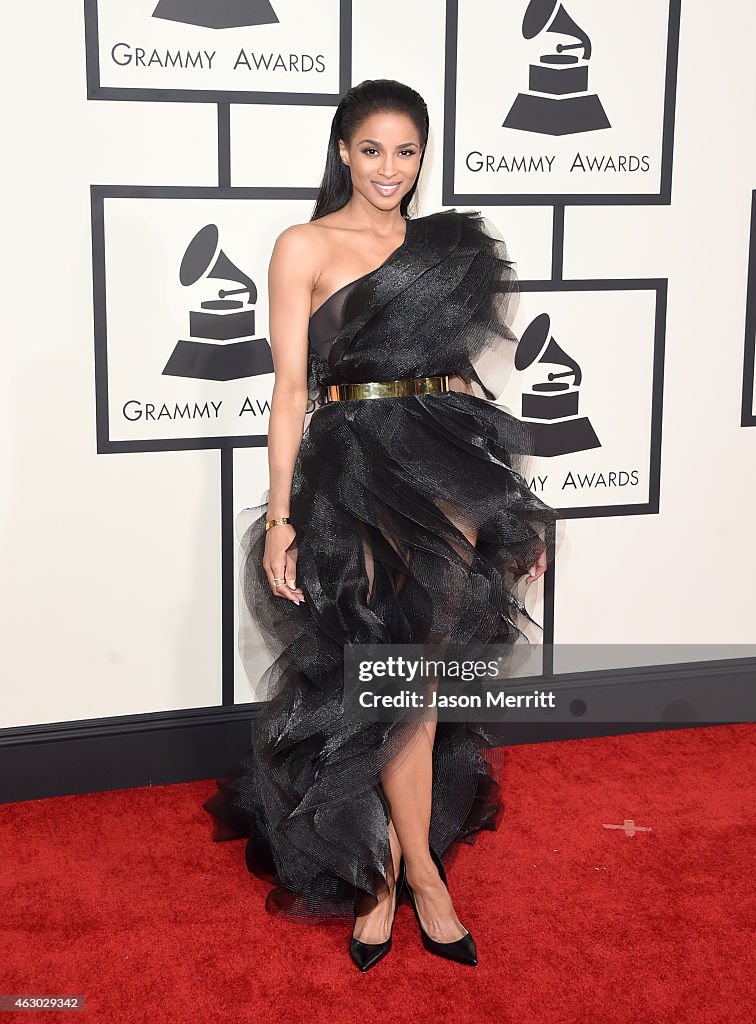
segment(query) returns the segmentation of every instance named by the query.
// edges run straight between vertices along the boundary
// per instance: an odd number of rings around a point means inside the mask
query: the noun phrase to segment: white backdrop
[[[2,727],[214,706],[221,703],[221,585],[220,458],[219,450],[98,451],[91,186],[215,186],[218,182],[218,115],[214,103],[88,100],[82,5],[47,3],[16,6],[4,16],[9,59],[2,63],[5,147],[3,276],[5,299],[0,445],[3,655]],[[735,0],[718,19],[704,0],[683,0],[670,204],[568,206],[565,214],[563,278],[667,280],[659,513],[589,515],[568,520],[555,576],[555,640],[564,643],[747,643],[753,637],[751,581],[756,570],[756,545],[747,519],[756,499],[754,467],[756,432],[740,425],[751,191],[756,185],[756,144],[753,131],[756,10],[750,0]],[[382,76],[406,81],[424,95],[431,114],[431,138],[423,172],[420,214],[445,207],[443,187],[445,4],[438,0],[416,0],[379,17],[372,2],[354,0],[351,82]],[[230,176],[232,187],[315,188],[320,181],[333,105],[237,104],[230,106]],[[171,239],[168,214],[154,201],[130,201],[119,219],[126,238],[120,249],[106,236],[112,395],[131,381],[145,326],[155,329],[154,306],[139,320],[150,272],[141,258],[151,239]],[[547,280],[551,277],[552,211],[548,205],[503,205],[474,203],[501,228],[523,280]],[[267,486],[265,447],[241,447],[234,451],[234,509],[256,504]],[[637,335],[637,363],[608,365],[603,402],[615,368],[620,393],[631,371],[638,375],[640,404],[647,403],[648,335],[636,332],[623,313],[622,359],[627,361]],[[625,448],[648,450],[648,416],[623,403],[612,428]],[[644,85],[643,37],[633,43],[635,5],[611,6]],[[250,687],[237,659],[236,700],[249,701]],[[245,233],[239,223],[228,253],[239,261]],[[308,218],[312,201],[293,202],[291,221]],[[267,241],[260,235],[255,267],[259,286]],[[478,0],[478,12],[499,12],[499,0]],[[578,22],[590,0],[575,0],[569,10]],[[605,338],[588,333],[588,344],[605,345]],[[266,331],[261,300],[257,334]],[[128,268],[117,274],[119,251]],[[537,587],[528,600],[539,608]]]

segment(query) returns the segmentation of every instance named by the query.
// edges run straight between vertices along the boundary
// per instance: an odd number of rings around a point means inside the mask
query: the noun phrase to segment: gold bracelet
[[[273,525],[287,524],[291,523],[289,517],[281,517],[267,520],[266,519],[265,528],[266,533]]]

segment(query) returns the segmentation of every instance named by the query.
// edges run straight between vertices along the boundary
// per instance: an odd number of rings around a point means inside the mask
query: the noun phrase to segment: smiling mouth
[[[388,184],[373,181],[371,182],[381,195],[392,195],[399,188],[401,183],[399,182]]]

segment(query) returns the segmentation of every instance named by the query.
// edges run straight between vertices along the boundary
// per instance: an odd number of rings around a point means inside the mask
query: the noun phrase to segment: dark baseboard
[[[224,775],[236,757],[249,748],[250,721],[243,705],[234,707],[214,707],[114,717],[3,730],[0,734],[0,803],[56,796],[181,782]]]
[[[175,783],[220,777],[230,772],[250,747],[251,704],[182,710],[22,727],[0,730],[0,803],[118,789]],[[527,722],[505,721],[495,726],[506,745],[612,735],[751,721],[755,718],[753,697],[756,659],[743,658],[717,662],[702,662],[628,670],[593,672],[588,676],[539,679],[538,687],[558,690],[561,705],[576,708],[572,720]],[[611,717],[603,710],[611,705]]]

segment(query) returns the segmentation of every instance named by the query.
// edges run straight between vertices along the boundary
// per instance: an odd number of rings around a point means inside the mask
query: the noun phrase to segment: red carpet
[[[347,952],[348,929],[340,924],[295,924],[272,918],[262,909],[266,886],[247,873],[241,841],[212,843],[210,818],[198,805],[214,790],[212,781],[0,805],[2,934],[0,994],[86,994],[85,1013],[0,1013],[0,1024],[11,1021],[168,1022],[363,1024],[478,1022],[482,1024],[629,1024],[752,1023],[756,1004],[753,965],[756,726],[736,725],[514,747],[507,751],[506,809],[498,833],[483,833],[449,863],[449,882],[459,916],[478,941],[479,968],[450,964],[424,952],[410,906],[399,908],[391,954],[364,977],[352,965]],[[627,820],[650,830],[632,834],[602,826]]]

